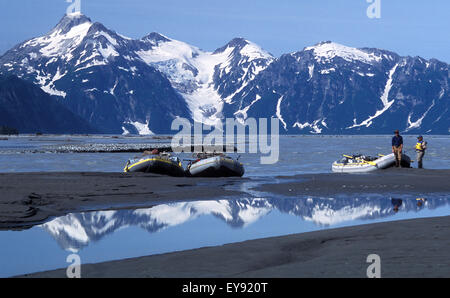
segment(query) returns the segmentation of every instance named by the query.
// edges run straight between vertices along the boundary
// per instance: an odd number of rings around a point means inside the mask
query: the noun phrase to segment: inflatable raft
[[[187,176],[198,177],[242,177],[245,171],[242,163],[228,156],[220,155],[215,155],[211,156],[206,154],[199,154],[198,159],[193,161],[187,166],[186,173]]]
[[[167,154],[163,154],[159,155],[148,155],[133,159],[128,160],[123,172],[140,172],[161,174],[166,175],[180,177],[185,175],[184,170],[178,157],[173,157]]]
[[[361,155],[345,155],[341,160],[335,161],[332,165],[332,171],[340,173],[361,173],[374,171],[379,169],[383,169],[391,167],[395,165],[395,157],[393,153],[386,155],[380,155],[377,157],[373,157]],[[401,167],[410,167],[411,160],[410,157],[403,153],[402,156]]]

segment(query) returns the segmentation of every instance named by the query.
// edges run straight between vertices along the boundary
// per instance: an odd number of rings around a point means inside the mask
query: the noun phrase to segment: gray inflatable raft
[[[186,170],[186,175],[196,177],[242,177],[245,171],[243,164],[236,160],[231,158],[231,157],[219,155],[220,156],[214,156],[208,157],[194,161],[190,164],[188,166]]]

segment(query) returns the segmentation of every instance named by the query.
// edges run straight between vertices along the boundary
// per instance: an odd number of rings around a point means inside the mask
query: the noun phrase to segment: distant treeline
[[[19,134],[19,131],[17,129],[5,126],[0,126],[0,135],[15,135]]]

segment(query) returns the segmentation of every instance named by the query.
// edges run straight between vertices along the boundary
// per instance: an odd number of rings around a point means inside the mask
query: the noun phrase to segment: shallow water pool
[[[82,263],[93,263],[183,250],[243,241],[247,240],[349,226],[396,220],[450,215],[450,195],[436,195],[424,198],[422,206],[418,206],[419,199],[412,195],[391,197],[374,194],[356,196],[280,198],[253,197],[249,198],[231,198],[213,201],[194,201],[163,204],[144,209],[103,211],[75,213],[53,219],[45,223],[24,231],[0,231],[0,277],[5,277],[66,267],[66,257],[73,253],[78,253]]]

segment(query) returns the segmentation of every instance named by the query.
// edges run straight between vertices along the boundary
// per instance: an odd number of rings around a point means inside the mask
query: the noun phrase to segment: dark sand
[[[363,174],[350,174],[340,173],[318,174],[308,174],[292,176],[281,176],[276,178],[282,181],[277,184],[267,184],[254,188],[255,190],[273,193],[288,196],[310,195],[314,196],[344,194],[367,193],[415,194],[446,193],[450,193],[450,170],[435,170],[404,168],[392,168],[384,170],[379,170],[371,173]]]
[[[81,265],[81,277],[182,277],[186,278],[205,277],[249,277],[253,278],[274,277],[366,277],[367,267],[366,259],[369,254],[378,254],[381,259],[381,277],[450,277],[450,216],[445,217],[411,220],[374,224],[256,240],[214,247],[102,263]],[[65,277],[65,268],[53,271],[28,275],[26,277]]]
[[[382,277],[450,277],[450,216],[438,218],[412,220],[375,224],[249,241],[234,244],[96,264],[82,265],[82,277],[309,277],[365,277],[367,268],[366,258],[370,254],[380,254],[382,265]],[[237,191],[225,190],[226,186],[240,183],[247,179],[237,178],[214,179],[210,178],[177,178],[147,174],[95,173],[20,173],[16,174],[0,174],[0,228],[7,229],[26,228],[52,217],[83,210],[100,210],[126,208],[149,207],[160,203],[184,200],[216,199],[222,196],[238,196],[243,194]],[[276,177],[282,183],[261,185],[256,189],[289,196],[370,193],[387,193],[412,194],[450,193],[450,170],[391,169],[363,175],[329,174],[300,175],[292,177]],[[65,269],[28,275],[34,277],[65,277]]]
[[[14,173],[0,174],[0,229],[27,228],[55,216],[60,216],[71,212],[129,208],[146,208],[165,202],[209,199],[240,194],[240,192],[225,190],[226,186],[242,181],[242,178],[226,178],[222,179],[173,177],[139,173],[126,174],[122,173],[76,173],[67,172],[65,173]]]

